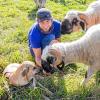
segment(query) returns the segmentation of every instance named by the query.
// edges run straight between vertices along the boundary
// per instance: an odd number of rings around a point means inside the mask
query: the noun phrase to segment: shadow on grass
[[[38,9],[36,8],[33,9],[33,10],[29,12],[28,16],[29,20],[35,20],[36,18],[36,13]]]
[[[63,5],[66,5],[66,1],[64,0],[50,0],[53,1],[56,3],[59,3]]]
[[[53,93],[53,95],[52,96],[48,95],[47,95],[46,91],[45,91],[39,87],[37,86],[36,88],[28,87],[13,87],[9,86],[10,88],[10,92],[6,91],[8,90],[6,89],[0,100],[11,100],[9,99],[16,100],[20,100],[18,99],[23,100],[45,100],[43,99],[42,98],[43,93],[46,96],[51,100],[100,100],[100,94],[98,95],[95,94],[100,93],[100,88],[99,91],[95,89],[99,89],[94,87],[96,86],[91,86],[91,88],[87,88],[80,86],[79,85],[79,89],[75,90],[71,93],[69,93],[66,87],[66,83],[65,82],[64,76],[60,75],[59,73],[55,73],[54,75],[49,76],[45,76],[43,80],[38,80],[41,84]],[[95,92],[92,90],[96,90]]]
[[[32,82],[31,82],[28,84],[24,86],[13,86],[8,83],[6,79],[4,80],[3,78],[4,89],[4,93],[3,91],[2,96],[0,93],[0,100],[42,100],[40,99],[41,97],[41,89],[37,87],[35,88],[32,87]]]
[[[75,90],[74,89],[74,87],[71,87],[70,84],[68,86],[67,84],[68,88],[66,87],[66,81],[65,76],[64,76],[60,73],[59,72],[55,72],[53,75],[49,76],[45,76],[44,79],[40,80],[38,80],[41,84],[53,93],[53,95],[51,96],[46,93],[46,91],[45,91],[38,86],[36,88],[28,87],[22,88],[24,87],[13,87],[9,86],[10,92],[6,91],[8,90],[6,88],[5,91],[1,97],[0,97],[1,99],[0,100],[10,100],[8,99],[16,100],[20,100],[18,99],[23,100],[45,100],[42,98],[42,94],[43,95],[47,96],[51,100],[100,100],[100,95],[98,96],[96,96],[96,93],[100,93],[100,92],[92,93],[92,90],[94,90],[94,86],[91,87],[91,90],[90,88],[86,88],[79,86],[78,86],[79,88]],[[71,65],[67,65],[72,69],[68,69],[67,67],[64,68],[64,72],[67,76],[68,73],[73,73],[73,76],[76,70],[76,66],[77,68],[76,64],[69,64]],[[74,90],[70,92],[72,93],[69,93],[69,88],[73,88],[71,90]],[[67,82],[69,83],[71,82],[72,85],[72,82],[69,80],[70,82]],[[100,75],[98,72],[98,76]],[[77,85],[76,83],[75,85]]]
[[[74,0],[77,2],[81,4],[86,4],[87,2],[87,0]]]

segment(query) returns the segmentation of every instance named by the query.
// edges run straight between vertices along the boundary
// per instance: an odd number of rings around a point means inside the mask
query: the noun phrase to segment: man
[[[36,65],[41,67],[41,56],[43,48],[51,43],[55,42],[59,42],[60,40],[60,35],[61,37],[60,29],[61,31],[60,26],[61,26],[59,21],[53,19],[53,18],[50,11],[49,10],[45,8],[42,8],[38,10],[37,13],[37,19],[36,23],[32,26],[29,32],[29,36],[28,38],[29,42],[29,46],[30,50],[32,56],[36,58],[35,59]]]

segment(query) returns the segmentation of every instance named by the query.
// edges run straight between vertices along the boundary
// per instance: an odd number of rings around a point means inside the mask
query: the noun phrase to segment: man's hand
[[[60,42],[60,38],[58,38],[56,39],[51,41],[50,43],[51,45],[55,43],[59,43]]]
[[[41,57],[35,57],[35,61],[37,66],[41,67]]]

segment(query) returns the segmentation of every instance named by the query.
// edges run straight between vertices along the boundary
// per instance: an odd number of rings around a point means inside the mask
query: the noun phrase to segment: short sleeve
[[[29,32],[29,44],[31,48],[41,48],[41,45],[40,36],[36,30],[32,30],[32,28]]]
[[[55,33],[54,31],[55,35],[55,38],[60,38],[61,34],[61,23],[60,22],[56,22],[55,27],[54,25],[55,29]]]

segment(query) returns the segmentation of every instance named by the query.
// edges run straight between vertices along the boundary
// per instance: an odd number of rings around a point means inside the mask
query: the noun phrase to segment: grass
[[[37,88],[33,89],[34,88],[26,88],[19,92],[17,88],[16,92],[15,93],[13,88],[9,94],[7,91],[4,84],[6,81],[4,77],[3,78],[2,73],[4,69],[8,64],[16,62],[17,63],[19,63],[25,60],[29,60],[34,61],[29,52],[28,45],[27,39],[28,41],[28,33],[29,29],[31,26],[35,21],[36,14],[35,14],[37,10],[33,0],[0,0],[0,99],[3,100],[11,99],[14,100],[18,99],[19,100],[42,100],[42,94],[46,94],[38,85]],[[65,68],[66,72],[67,73],[63,76],[57,73],[54,73],[56,74],[44,78],[44,80],[39,80],[41,84],[42,84],[55,94],[49,99],[54,100],[58,99],[61,100],[86,100],[86,97],[90,96],[91,91],[95,88],[100,86],[99,84],[95,84],[95,79],[96,75],[95,74],[89,82],[86,88],[80,86],[81,81],[83,80],[86,69],[85,65],[81,64],[76,64],[77,66],[77,71],[70,69]],[[93,0],[86,0],[86,1],[86,3],[84,3],[85,0],[81,0],[84,1],[82,2],[79,0],[48,0],[46,6],[47,8],[51,10],[54,18],[60,20],[62,20],[67,12],[67,11],[71,9],[75,9],[83,11],[85,10],[90,2],[95,1]],[[72,41],[77,39],[81,37],[84,33],[80,32],[81,33],[74,33],[70,35],[67,35],[61,37],[62,41]],[[100,73],[96,76],[100,77]]]

